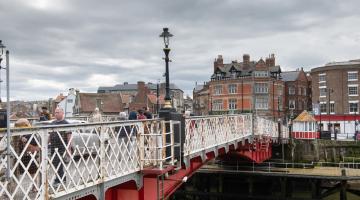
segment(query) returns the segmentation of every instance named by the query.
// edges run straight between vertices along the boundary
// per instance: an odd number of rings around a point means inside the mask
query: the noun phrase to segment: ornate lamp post
[[[168,110],[172,108],[171,101],[170,93],[169,80],[169,56],[170,48],[168,47],[169,45],[169,38],[173,36],[168,30],[168,28],[163,28],[163,31],[160,36],[161,37],[163,38],[165,47],[164,48],[163,50],[165,54],[165,58],[166,70],[165,74],[166,78],[166,87],[165,96],[164,101],[165,99],[165,104],[163,109],[168,109]]]

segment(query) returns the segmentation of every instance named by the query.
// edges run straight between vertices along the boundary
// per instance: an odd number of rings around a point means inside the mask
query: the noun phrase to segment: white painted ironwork
[[[143,168],[150,164],[149,161],[153,161],[152,165],[156,167],[162,166],[168,159],[162,154],[155,154],[154,148],[162,151],[167,146],[161,144],[155,145],[158,138],[163,138],[167,135],[174,135],[170,132],[166,133],[164,128],[165,122],[158,120],[147,120],[143,121],[130,121],[106,123],[101,123],[53,126],[42,127],[26,129],[11,129],[11,142],[10,149],[12,157],[1,155],[0,170],[1,174],[0,183],[0,199],[41,199],[56,198],[104,183],[138,172]],[[3,172],[6,168],[7,159],[10,159],[11,166],[10,169],[11,174],[10,179],[6,179]],[[5,137],[5,133],[1,131],[0,136],[1,142]],[[145,155],[141,158],[140,159],[140,155]]]
[[[102,185],[105,189],[109,183],[116,184],[124,177],[131,177],[147,167],[161,168],[166,164],[175,165],[174,154],[174,124],[179,122],[157,120],[152,120],[92,123],[88,124],[75,124],[56,126],[49,126],[26,129],[11,129],[10,157],[5,155],[7,147],[1,144],[6,144],[5,132],[0,132],[0,199],[37,199],[60,198],[81,191],[88,191]],[[215,149],[223,147],[228,148],[229,144],[234,144],[246,138],[260,135],[278,137],[277,122],[257,117],[254,120],[252,114],[244,114],[240,115],[233,115],[194,117],[185,119],[185,137],[182,145],[177,144],[183,149],[183,155],[189,157]],[[10,164],[10,179],[5,179],[5,172],[8,160]],[[282,127],[283,133],[287,134],[287,129]]]
[[[272,120],[256,116],[254,121],[255,121],[254,131],[254,135],[271,137],[272,138],[278,138],[279,136],[278,123]],[[284,139],[289,138],[288,129],[287,127],[281,124],[280,127],[280,133],[281,131],[280,137],[282,137]]]
[[[196,117],[189,118],[185,119],[185,131],[184,152],[184,156],[188,156],[202,151],[216,147],[226,143],[233,142],[252,135],[252,117],[249,113],[244,115],[228,115],[218,116]]]

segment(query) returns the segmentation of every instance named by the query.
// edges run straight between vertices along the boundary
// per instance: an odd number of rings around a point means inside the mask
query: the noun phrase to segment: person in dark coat
[[[145,115],[147,119],[152,119],[153,117],[152,118],[152,114],[149,110],[148,107],[143,107],[144,111],[144,115]]]
[[[64,173],[64,167],[60,159],[64,159],[62,160],[65,161],[64,158],[68,154],[66,151],[68,144],[71,139],[71,132],[59,131],[61,132],[51,132],[50,134],[50,138],[51,146],[50,144],[51,153],[52,157],[55,153],[56,149],[57,149],[60,156],[60,158],[57,154],[52,161],[52,163],[57,170],[57,173],[60,177],[60,179],[57,176],[54,183],[56,185],[60,184],[60,180],[61,178],[65,183],[66,181],[66,177]],[[64,119],[64,110],[61,108],[57,108],[55,111],[55,120],[50,124],[54,125],[58,125],[69,124],[69,122],[68,121]],[[66,146],[63,145],[63,141],[64,142]],[[71,152],[69,148],[70,154]]]
[[[132,132],[131,133],[132,126],[130,125],[122,125],[116,128],[118,128],[118,144],[120,147],[120,151],[124,154],[120,154],[119,156],[119,160],[124,159],[128,161],[128,160],[130,156],[129,154],[131,146]],[[119,119],[120,121],[124,121],[128,119],[127,116],[128,115],[124,112],[120,112],[119,115]]]
[[[131,111],[129,114],[129,118],[127,119],[132,120],[137,120],[137,112],[135,111]]]
[[[51,119],[51,117],[47,108],[48,107],[42,107],[42,112],[40,113],[40,117],[39,121],[47,121]]]

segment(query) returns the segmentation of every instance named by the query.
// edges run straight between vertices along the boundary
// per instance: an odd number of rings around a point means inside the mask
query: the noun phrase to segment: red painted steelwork
[[[137,190],[136,184],[134,181],[130,181],[125,183],[124,183],[115,187],[108,189],[105,194],[105,199],[108,200],[145,200],[144,197],[144,188],[142,188],[139,190]]]
[[[293,132],[291,133],[293,138],[298,139],[315,139],[320,138],[320,133],[318,132]]]
[[[332,121],[349,121],[360,120],[360,115],[354,115],[348,114],[350,115],[321,115],[321,120],[324,122],[329,120]],[[320,121],[320,115],[316,115],[314,116],[317,121]]]
[[[206,154],[206,160],[203,161],[200,156],[194,158],[190,160],[190,164],[188,168],[183,167],[179,170],[175,171],[173,167],[169,167],[162,170],[153,170],[148,168],[143,171],[144,176],[143,181],[143,188],[137,190],[135,182],[131,181],[109,189],[106,193],[106,200],[157,200],[157,176],[161,174],[169,173],[169,176],[165,179],[163,183],[159,181],[160,187],[164,192],[164,197],[167,198],[173,193],[182,185],[184,177],[190,178],[198,169],[208,161],[215,158],[215,152],[210,152]],[[232,152],[236,151],[237,155],[244,157],[248,159],[257,163],[260,163],[270,158],[272,153],[272,150],[270,140],[255,140],[254,144],[246,142],[246,143],[242,145],[240,144],[238,149],[235,149],[234,145],[230,145],[229,148]],[[222,149],[218,149],[218,155],[222,155],[226,153],[225,148],[220,148]],[[82,200],[88,200],[87,198]]]
[[[253,161],[256,163],[260,163],[271,158],[272,154],[272,148],[271,144],[269,140],[268,141],[262,140],[258,140],[251,144],[252,143],[246,143],[239,148],[236,152],[236,154],[251,161]]]

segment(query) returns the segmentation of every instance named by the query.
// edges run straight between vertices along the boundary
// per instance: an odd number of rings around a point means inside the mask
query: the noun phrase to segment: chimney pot
[[[250,55],[248,54],[244,54],[243,57],[243,63],[246,64],[250,63]]]

